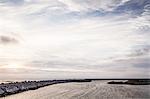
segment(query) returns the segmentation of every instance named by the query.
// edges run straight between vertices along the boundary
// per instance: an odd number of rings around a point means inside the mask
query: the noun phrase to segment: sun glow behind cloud
[[[21,65],[16,64],[12,63],[13,64],[9,64],[3,67],[7,68],[10,68],[15,69],[22,68]]]
[[[110,1],[102,0],[89,0],[85,1],[79,0],[11,0],[2,0],[0,3],[0,60],[0,67],[6,66],[6,72],[1,73],[1,75],[8,74],[12,71],[7,72],[7,69],[14,68],[20,70],[14,73],[26,78],[30,75],[35,74],[34,78],[42,78],[55,77],[61,78],[66,77],[69,73],[71,75],[67,77],[87,77],[87,76],[94,77],[118,77],[115,75],[119,75],[119,77],[149,77],[148,70],[149,66],[138,65],[143,64],[149,65],[149,61],[146,59],[150,59],[149,54],[150,50],[149,30],[150,32],[149,11],[149,4],[148,0],[144,0],[143,2],[139,0],[108,0]],[[27,69],[28,75],[24,74]],[[75,75],[75,73],[79,73],[80,75]],[[137,4],[140,7],[136,7]],[[120,72],[124,70],[124,73]],[[2,71],[1,67],[0,71]]]

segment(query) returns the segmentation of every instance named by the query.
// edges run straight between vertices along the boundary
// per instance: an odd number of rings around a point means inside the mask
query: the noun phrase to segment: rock
[[[17,93],[19,90],[19,88],[14,85],[9,85],[5,87],[5,91],[9,94]]]
[[[89,82],[89,80],[46,80],[44,81],[31,81],[17,82],[13,82],[4,84],[0,84],[0,97],[9,95],[25,91],[30,90],[38,89],[38,88],[54,84],[60,83],[75,82]]]
[[[1,87],[0,90],[0,96],[3,96],[5,92]]]
[[[126,83],[128,84],[135,85],[150,85],[150,80],[128,80]]]
[[[124,82],[122,81],[111,81],[107,83],[109,84],[124,84],[137,85],[150,85],[150,80],[148,79],[144,80],[138,79],[134,79],[132,80],[128,80]]]

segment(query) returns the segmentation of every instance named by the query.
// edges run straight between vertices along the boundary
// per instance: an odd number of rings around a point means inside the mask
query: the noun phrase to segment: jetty
[[[104,80],[108,81],[107,84],[122,84],[137,85],[150,85],[150,81],[149,77],[148,79],[125,79],[127,78],[123,79],[119,79],[120,78],[116,79],[75,79],[59,80],[49,80],[33,81],[27,81],[17,82],[1,83],[0,86],[0,97],[4,97],[10,95],[22,92],[30,90],[33,90],[43,87],[55,84],[65,83],[78,82],[88,82],[100,80]]]
[[[51,85],[56,84],[62,83],[77,82],[91,82],[91,80],[89,79],[75,79],[71,80],[72,79],[68,80],[50,80],[36,81],[29,81],[17,82],[5,83],[1,83],[0,86],[0,97],[2,97],[18,93],[25,91],[32,90],[34,90],[42,87]]]

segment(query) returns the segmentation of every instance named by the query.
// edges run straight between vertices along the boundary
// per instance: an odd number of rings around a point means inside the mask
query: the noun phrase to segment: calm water
[[[28,91],[13,95],[2,98],[0,98],[1,99],[150,99],[150,85],[112,85],[105,83],[108,81],[92,81],[94,82],[78,83],[70,83],[58,84],[45,87],[37,89],[37,90]]]

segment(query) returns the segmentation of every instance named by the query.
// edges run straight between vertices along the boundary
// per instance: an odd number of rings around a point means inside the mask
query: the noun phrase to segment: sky
[[[146,78],[150,77],[150,7],[150,0],[0,0],[0,80],[21,79],[56,79],[79,78]]]

